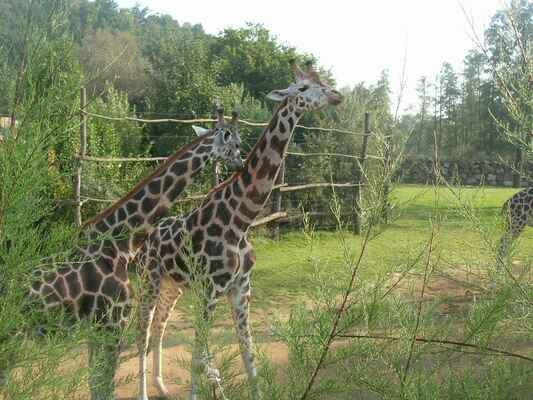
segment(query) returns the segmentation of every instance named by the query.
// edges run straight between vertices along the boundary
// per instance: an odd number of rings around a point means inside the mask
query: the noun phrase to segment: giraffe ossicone
[[[218,297],[224,294],[228,296],[233,308],[233,315],[242,356],[254,399],[261,398],[254,361],[253,348],[248,319],[251,294],[250,274],[255,261],[255,253],[246,235],[252,223],[264,206],[271,192],[297,122],[305,112],[316,111],[328,105],[339,105],[342,101],[342,95],[321,80],[311,64],[305,73],[296,63],[291,63],[296,80],[288,89],[271,91],[267,97],[280,102],[264,132],[249,154],[242,170],[211,190],[200,206],[183,216],[165,219],[149,237],[138,254],[138,262],[145,278],[146,292],[141,296],[139,333],[139,400],[148,400],[146,376],[148,347],[152,345],[154,361],[154,380],[161,395],[168,395],[162,377],[162,340],[170,314],[183,290],[189,287],[194,279],[188,260],[193,259],[202,268],[203,276],[207,281],[205,297],[205,319],[211,318]],[[192,358],[191,399],[197,399],[197,378],[194,365],[201,364],[202,354],[209,354],[207,347],[201,344],[196,333],[196,338]]]
[[[177,151],[147,177],[141,181],[125,196],[85,224],[83,233],[85,240],[74,249],[66,262],[55,263],[52,271],[49,264],[35,270],[33,283],[29,289],[29,297],[32,306],[39,305],[46,311],[59,308],[76,320],[87,319],[94,321],[110,332],[119,330],[127,322],[131,305],[131,294],[128,273],[128,264],[136,254],[140,246],[162,218],[166,216],[177,198],[210,160],[217,159],[235,166],[241,166],[240,137],[238,130],[238,117],[234,116],[230,123],[226,123],[221,109],[215,127],[206,131],[199,137]],[[89,346],[91,370],[90,385],[92,400],[113,398],[113,378],[116,371],[120,342],[101,345],[93,343]]]

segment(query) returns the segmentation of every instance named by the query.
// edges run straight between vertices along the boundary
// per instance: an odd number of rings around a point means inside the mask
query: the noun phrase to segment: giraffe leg
[[[197,400],[198,396],[198,391],[199,373],[204,373],[209,359],[208,340],[208,331],[199,332],[196,326],[195,333],[195,338],[193,348],[192,357],[191,380],[191,391],[190,400]],[[206,324],[204,326],[208,327],[215,309],[216,301],[213,299],[208,302],[205,308],[205,311],[202,316],[202,324]]]
[[[147,378],[146,374],[147,370],[147,361],[148,349],[150,338],[150,331],[159,294],[159,282],[150,281],[150,282],[146,284],[145,291],[141,296],[141,303],[139,307],[138,336],[139,366],[139,391],[138,400],[148,400],[147,387]]]
[[[114,380],[121,348],[121,343],[118,329],[107,327],[102,330],[102,336],[91,339],[89,345],[89,365],[90,369],[89,384],[91,392],[91,400],[111,400],[115,399],[114,392],[115,387]]]
[[[510,245],[518,238],[520,234],[523,230],[526,225],[527,219],[527,215],[522,215],[515,212],[515,213],[508,212],[505,226],[505,230],[500,240],[499,248],[498,253],[498,265],[502,266],[506,257],[508,256],[509,250]]]
[[[161,280],[159,299],[156,307],[151,330],[151,347],[153,350],[153,373],[154,381],[159,393],[163,397],[169,397],[169,393],[164,384],[162,370],[162,365],[163,339],[167,323],[175,306],[177,301],[183,292],[179,289],[171,278],[167,278]]]
[[[249,323],[249,306],[251,295],[249,276],[241,280],[240,284],[235,286],[228,294],[233,310],[233,315],[242,358],[245,366],[252,392],[252,399],[256,400],[261,398],[257,377],[257,372],[254,361],[252,337],[250,332]]]

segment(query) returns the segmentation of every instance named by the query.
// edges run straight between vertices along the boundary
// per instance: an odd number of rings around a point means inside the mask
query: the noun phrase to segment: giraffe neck
[[[229,221],[229,214],[232,214],[231,222],[242,234],[246,233],[247,229],[263,208],[272,190],[290,141],[294,129],[301,115],[296,109],[295,104],[290,100],[286,100],[281,103],[261,137],[251,151],[245,163],[243,170],[235,174],[227,181],[216,188],[212,192],[204,202],[203,208],[213,207],[214,203],[225,203],[217,206],[216,216],[225,226]],[[202,210],[202,215],[210,213]]]
[[[173,203],[195,176],[214,155],[214,132],[211,131],[192,142],[169,157],[167,161],[140,183],[127,195],[103,212],[85,224],[86,228],[87,243],[78,247],[79,251],[86,255],[93,255],[101,253],[112,258],[125,257],[127,261],[133,257],[141,244],[152,231],[159,220],[167,216]]]

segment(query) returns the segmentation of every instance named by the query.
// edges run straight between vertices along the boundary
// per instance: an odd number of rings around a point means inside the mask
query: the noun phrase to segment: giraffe
[[[329,104],[336,105],[342,103],[342,95],[322,81],[310,63],[305,73],[296,63],[291,62],[296,81],[288,89],[271,91],[267,97],[280,103],[264,132],[250,153],[242,170],[211,190],[201,205],[184,216],[168,218],[162,221],[140,249],[137,261],[146,279],[146,292],[141,296],[139,328],[141,332],[139,344],[139,400],[148,400],[146,388],[146,355],[151,341],[154,354],[154,376],[156,385],[161,395],[168,396],[168,392],[163,384],[161,358],[163,334],[170,314],[183,290],[190,287],[193,279],[190,262],[199,265],[208,281],[204,319],[210,320],[218,298],[223,294],[227,294],[233,309],[233,315],[242,357],[250,384],[252,398],[257,399],[261,397],[254,364],[252,342],[248,320],[251,295],[250,274],[255,261],[255,254],[251,244],[246,237],[249,227],[264,206],[271,192],[294,129],[303,113],[321,109]],[[207,354],[207,346],[200,344],[196,331],[192,358],[191,399],[197,399],[197,378],[194,367],[202,365],[201,356]]]
[[[509,250],[509,246],[512,241],[516,240],[525,227],[526,225],[533,226],[533,187],[528,187],[516,193],[504,203],[502,210],[505,220],[505,225],[504,232],[500,240],[498,256],[499,261],[502,262]]]
[[[33,282],[29,291],[32,307],[38,305],[46,311],[61,309],[73,320],[88,319],[95,322],[105,330],[116,334],[127,322],[131,299],[127,266],[143,242],[161,219],[167,215],[175,200],[210,159],[218,159],[228,162],[234,166],[242,166],[238,128],[238,116],[235,112],[229,124],[224,121],[223,110],[219,108],[217,122],[214,129],[207,130],[199,127],[192,127],[199,137],[177,151],[147,177],[141,181],[125,196],[84,225],[84,242],[77,246],[69,256],[69,261],[54,264],[55,268],[51,270],[45,265],[35,270]],[[89,344],[89,364],[98,368],[90,368],[95,372],[90,376],[91,400],[112,400],[114,389],[113,381],[120,347],[116,340],[106,345]]]

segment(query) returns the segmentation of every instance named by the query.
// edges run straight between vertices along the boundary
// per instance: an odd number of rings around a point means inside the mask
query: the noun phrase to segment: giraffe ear
[[[192,125],[192,128],[197,135],[197,136],[201,136],[205,134],[210,130],[208,129],[194,125]]]
[[[268,93],[266,97],[271,100],[278,101],[278,102],[283,100],[288,97],[289,93],[289,90],[287,89],[283,89],[285,90],[274,90],[269,93]]]

